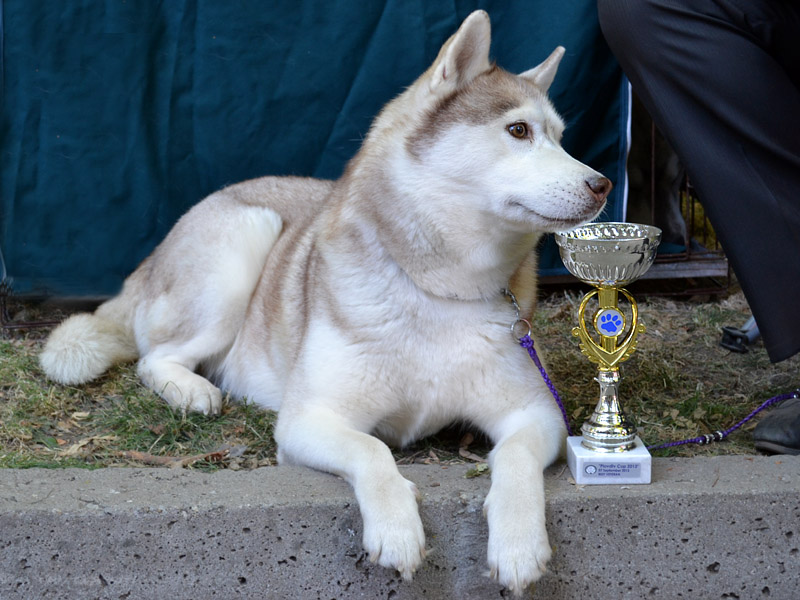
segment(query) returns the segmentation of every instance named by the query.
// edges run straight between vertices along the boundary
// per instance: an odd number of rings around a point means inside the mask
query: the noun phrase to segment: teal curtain
[[[125,276],[151,251],[181,214],[204,196],[228,184],[271,173],[337,178],[381,106],[414,80],[433,60],[441,44],[473,9],[485,8],[493,19],[492,57],[504,68],[520,72],[539,63],[560,43],[568,49],[550,95],[568,124],[564,147],[617,182],[623,181],[627,110],[627,86],[598,29],[594,0],[555,2],[544,0],[462,1],[386,0],[286,0],[264,1],[172,0],[2,0],[2,111],[0,118],[0,251],[16,293],[55,295],[104,295],[116,292]],[[543,251],[542,274],[564,273],[551,246]],[[619,218],[622,185],[617,185],[606,218]]]

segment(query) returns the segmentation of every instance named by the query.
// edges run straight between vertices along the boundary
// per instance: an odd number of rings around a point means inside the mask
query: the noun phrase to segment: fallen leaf
[[[228,456],[228,450],[216,451],[204,454],[200,454],[183,458],[169,465],[172,468],[181,468],[189,466],[197,462],[204,460],[211,462],[220,462]]]
[[[423,464],[437,464],[440,462],[439,458],[435,453],[433,450],[429,450],[428,456],[424,459],[422,461]]]
[[[156,466],[169,466],[181,458],[166,456],[158,456],[147,453],[136,451],[125,451],[120,453],[121,456],[129,460],[130,460]]]
[[[105,435],[103,436],[94,436],[82,439],[68,448],[57,453],[57,456],[62,457],[67,457],[74,456],[80,453],[83,449],[91,444],[98,445],[99,442],[108,441],[112,441],[116,439],[116,436],[112,435]]]
[[[183,457],[169,456],[159,456],[137,451],[127,451],[120,453],[123,457],[134,461],[157,466],[167,466],[171,468],[183,468],[191,465],[199,461],[205,460],[211,462],[221,462],[227,455],[229,451],[225,450]]]
[[[233,445],[225,444],[215,451],[217,452],[222,452],[226,451],[228,457],[233,458],[237,458],[242,457],[246,452],[249,446],[245,445]]]
[[[58,447],[58,442],[54,436],[45,434],[41,432],[36,432],[33,437],[34,442],[44,445],[47,448],[52,450]]]
[[[485,462],[485,458],[478,455],[469,451],[468,447],[474,440],[474,435],[469,432],[463,436],[460,442],[459,449],[459,455],[464,458],[475,461],[480,463]]]
[[[465,474],[465,478],[475,478],[485,474],[490,474],[489,465],[486,463],[481,463],[468,470]]]
[[[485,458],[473,453],[462,447],[463,448],[459,448],[459,455],[464,458],[480,463],[484,463],[486,459]]]
[[[461,438],[459,445],[461,447],[468,447],[474,440],[474,436],[472,433],[468,432]]]

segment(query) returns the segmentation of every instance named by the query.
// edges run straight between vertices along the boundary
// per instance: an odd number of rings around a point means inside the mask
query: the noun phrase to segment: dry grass
[[[162,400],[139,383],[133,365],[118,366],[96,381],[77,387],[54,385],[45,378],[36,359],[47,331],[33,330],[26,334],[0,340],[0,467],[51,467],[76,466],[89,468],[110,466],[143,465],[208,468],[250,468],[274,464],[276,448],[271,434],[275,415],[248,403],[227,404],[218,418],[207,418],[200,415],[182,416],[171,411]],[[40,316],[33,312],[31,318]]]
[[[271,435],[275,415],[249,404],[229,403],[217,419],[194,415],[183,417],[170,411],[161,400],[140,385],[131,366],[118,367],[96,382],[78,387],[56,386],[46,380],[35,361],[46,331],[33,330],[25,334],[15,333],[0,342],[0,467],[31,467],[151,465],[202,468],[247,468],[275,464],[275,446]],[[748,354],[733,354],[718,346],[721,325],[741,325],[750,313],[741,293],[724,299],[701,302],[639,297],[642,318],[648,329],[633,357],[622,366],[621,397],[627,412],[636,420],[645,443],[652,444],[693,437],[732,425],[769,397],[800,386],[800,356],[773,366],[759,343]],[[598,398],[593,366],[580,354],[572,331],[579,294],[558,290],[542,300],[536,320],[537,346],[545,348],[550,376],[563,397],[575,428],[589,416]],[[395,454],[399,462],[479,462],[488,450],[478,434],[475,442],[469,429],[455,428]],[[749,433],[755,421],[720,444],[658,451],[658,455],[755,453]],[[15,319],[41,319],[41,307],[12,307]],[[46,317],[55,316],[51,308]]]

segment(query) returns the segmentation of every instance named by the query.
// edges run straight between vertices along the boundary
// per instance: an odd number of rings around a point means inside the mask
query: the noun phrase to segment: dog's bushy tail
[[[48,378],[58,383],[72,385],[83,383],[99,377],[115,364],[136,359],[138,354],[132,328],[126,317],[113,309],[120,299],[116,298],[100,306],[94,314],[85,313],[73,315],[60,324],[51,334],[39,358],[40,364]]]

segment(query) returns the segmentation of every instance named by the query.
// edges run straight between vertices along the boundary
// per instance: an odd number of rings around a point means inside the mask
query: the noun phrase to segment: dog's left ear
[[[546,60],[536,67],[518,75],[531,82],[546,93],[554,80],[558,67],[565,52],[565,48],[559,45],[550,55]]]
[[[447,95],[471,81],[478,75],[490,69],[489,52],[491,41],[491,29],[489,15],[484,10],[476,10],[468,16],[454,35],[444,44],[431,68],[432,73],[429,82],[429,88],[432,93],[439,96]]]

